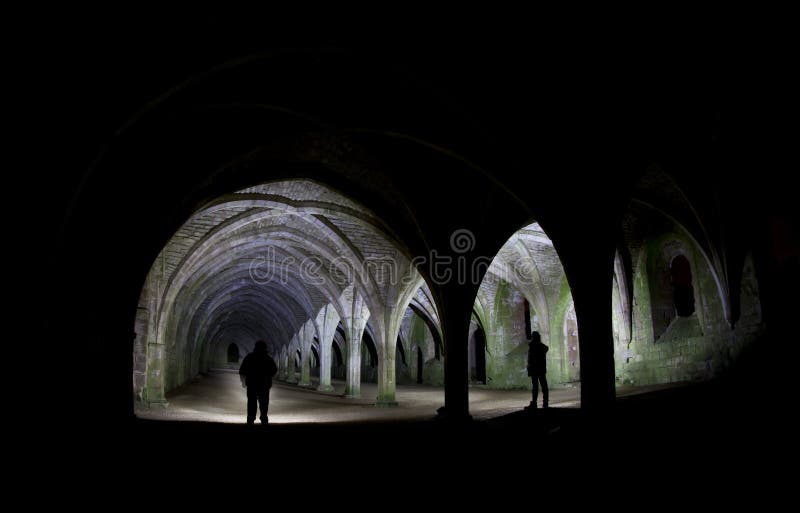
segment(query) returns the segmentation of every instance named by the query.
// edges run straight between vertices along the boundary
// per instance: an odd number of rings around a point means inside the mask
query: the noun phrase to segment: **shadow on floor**
[[[600,416],[572,408],[554,408],[532,412],[521,410],[489,420],[455,423],[436,419],[344,422],[333,424],[278,424],[269,426],[178,421],[132,420],[123,438],[165,444],[176,450],[189,450],[212,439],[229,450],[241,450],[247,447],[264,451],[287,452],[298,456],[314,454],[323,439],[346,446],[379,446],[388,443],[421,444],[455,455],[465,451],[479,456],[497,450],[525,455],[550,450],[592,452],[616,451],[640,445],[680,451],[744,448],[769,434],[758,407],[739,407],[735,389],[716,383],[687,385],[618,398],[613,408]]]
[[[758,393],[745,383],[722,381],[688,385],[618,398],[612,408],[600,415],[573,408],[553,408],[533,413],[522,410],[488,420],[460,422],[421,420],[312,424],[277,424],[269,426],[179,421],[154,421],[133,418],[122,426],[94,425],[75,433],[68,431],[69,440],[60,445],[57,460],[85,462],[85,468],[95,469],[100,479],[123,471],[146,476],[180,468],[182,472],[232,472],[237,476],[253,465],[259,474],[281,480],[318,473],[382,482],[407,476],[409,472],[435,480],[446,474],[459,482],[473,482],[476,475],[525,481],[536,471],[558,480],[578,473],[612,478],[652,476],[654,472],[702,475],[710,470],[736,472],[768,467],[773,456],[784,453],[783,440],[795,426],[778,409],[778,396],[753,403]]]

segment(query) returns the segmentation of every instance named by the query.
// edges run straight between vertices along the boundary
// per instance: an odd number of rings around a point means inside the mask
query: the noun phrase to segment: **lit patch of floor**
[[[269,415],[270,423],[324,423],[399,420],[422,420],[434,418],[438,408],[444,405],[444,388],[421,385],[402,385],[397,387],[396,399],[399,405],[391,408],[375,408],[376,384],[361,383],[361,399],[347,399],[343,398],[344,382],[334,381],[335,392],[326,393],[277,381],[271,391]],[[246,394],[235,372],[214,371],[167,395],[169,406],[165,408],[149,408],[137,406],[135,414],[140,418],[231,423],[244,423],[246,412]],[[531,392],[524,390],[492,390],[478,385],[469,389],[469,409],[474,419],[481,420],[502,416],[522,409],[530,402]],[[555,388],[550,391],[550,406],[556,408],[576,408],[580,406],[580,387]],[[627,387],[617,389],[618,397],[655,388],[640,389]]]

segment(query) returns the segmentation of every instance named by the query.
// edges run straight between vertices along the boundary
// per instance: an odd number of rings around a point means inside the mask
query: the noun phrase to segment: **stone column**
[[[164,376],[164,372],[166,356],[166,348],[159,338],[157,318],[155,314],[159,308],[159,293],[161,289],[159,283],[163,276],[163,265],[154,265],[154,269],[147,278],[146,287],[141,300],[147,306],[148,314],[146,326],[146,334],[142,341],[144,355],[146,362],[146,368],[144,372],[144,387],[141,393],[142,400],[145,404],[166,406]]]
[[[632,319],[631,300],[626,269],[618,250],[615,255],[614,271],[619,294],[619,304],[622,316],[620,320],[622,325],[619,332],[620,342],[626,349],[632,338]]]
[[[280,381],[286,381],[288,376],[287,367],[287,351],[286,346],[282,346],[280,350],[278,358],[278,362],[279,372],[278,376]]]
[[[313,326],[313,321],[310,320],[302,326],[298,335],[301,345],[301,373],[299,386],[310,387],[312,383],[311,382],[310,370],[311,362],[311,348],[315,330]]]
[[[310,347],[304,347],[301,351],[301,367],[300,380],[298,384],[300,386],[308,387],[311,386],[310,371],[311,356],[311,352]]]
[[[347,378],[345,390],[345,397],[350,398],[356,398],[360,397],[361,348],[361,343],[365,327],[370,314],[368,309],[364,303],[363,297],[355,290],[352,303],[351,314],[349,318],[345,320],[347,339],[347,347],[348,351],[347,362]]]
[[[288,355],[287,370],[287,377],[286,382],[292,384],[298,384],[298,379],[297,374],[295,370],[295,349],[294,347]]]
[[[378,369],[378,393],[376,406],[383,407],[397,406],[396,397],[396,348],[397,338],[399,331],[399,321],[396,317],[396,313],[394,308],[387,308],[384,312],[384,322],[378,329],[382,331],[377,342],[379,354]]]
[[[361,352],[361,340],[365,327],[365,323],[360,326],[353,326],[347,330],[347,346],[348,350],[347,361],[347,375],[345,391],[345,397],[350,398],[360,398]]]
[[[163,344],[152,343],[148,344],[147,355],[147,382],[144,394],[144,400],[149,405],[166,406],[167,402],[165,398],[163,364],[166,354],[165,348]]]
[[[335,390],[331,383],[331,362],[332,358],[331,351],[331,347],[332,337],[328,343],[320,342],[320,383],[316,390],[320,391],[329,392]]]
[[[577,315],[579,335],[579,350],[581,385],[581,409],[591,413],[604,413],[612,408],[615,400],[615,375],[611,318],[608,314],[611,310],[611,296],[608,292],[608,285],[601,266],[597,271],[598,278],[587,273],[579,283],[580,288],[576,287],[573,291],[573,298]]]
[[[388,344],[382,355],[379,355],[378,370],[378,393],[376,406],[385,407],[397,406],[396,397],[396,354],[395,352],[396,348],[395,344]]]
[[[296,351],[299,346],[297,339],[297,335],[295,335],[292,340],[287,350],[287,375],[286,379],[287,383],[294,384],[298,383],[297,377],[295,371],[295,355]]]
[[[329,304],[324,307],[320,312],[317,319],[317,324],[321,339],[319,340],[320,358],[320,383],[317,390],[322,391],[333,391],[334,388],[331,383],[332,345],[334,337],[340,318],[333,306]]]
[[[444,352],[445,390],[445,407],[439,410],[439,416],[444,419],[456,421],[470,420],[468,394],[469,373],[468,362],[468,341],[470,321],[472,309],[469,299],[474,297],[455,284],[446,284],[444,295],[448,299],[439,313],[442,324]]]

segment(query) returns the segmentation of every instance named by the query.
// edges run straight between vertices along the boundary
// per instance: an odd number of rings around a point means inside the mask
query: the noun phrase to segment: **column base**
[[[443,406],[438,409],[435,419],[436,420],[452,422],[468,422],[472,421],[472,416],[466,411],[452,411]]]
[[[319,385],[316,390],[322,392],[332,392],[336,389],[333,386],[329,385]]]
[[[156,388],[151,389],[145,389],[142,394],[142,401],[145,406],[149,408],[155,407],[156,408],[166,408],[169,404],[161,390]]]
[[[298,386],[305,387],[310,387],[312,386],[312,382],[310,381],[302,381],[298,383]]]
[[[399,405],[397,401],[378,400],[375,404],[375,407],[380,408],[389,408],[396,407]]]
[[[342,396],[346,399],[361,399],[360,392],[356,392],[358,393],[346,393]]]

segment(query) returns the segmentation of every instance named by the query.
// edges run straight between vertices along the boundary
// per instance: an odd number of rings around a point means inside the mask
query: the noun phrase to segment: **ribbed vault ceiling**
[[[279,346],[287,344],[305,322],[314,318],[325,305],[333,305],[340,317],[345,319],[354,291],[364,296],[369,306],[391,304],[396,290],[391,287],[400,277],[394,271],[408,269],[410,261],[404,249],[383,223],[369,211],[328,187],[308,180],[293,180],[250,187],[217,199],[199,210],[178,230],[159,255],[150,274],[156,273],[160,294],[159,325],[171,340],[185,340],[195,349],[236,341],[264,338]],[[414,295],[412,303],[438,324],[438,316],[429,291],[424,284]]]

